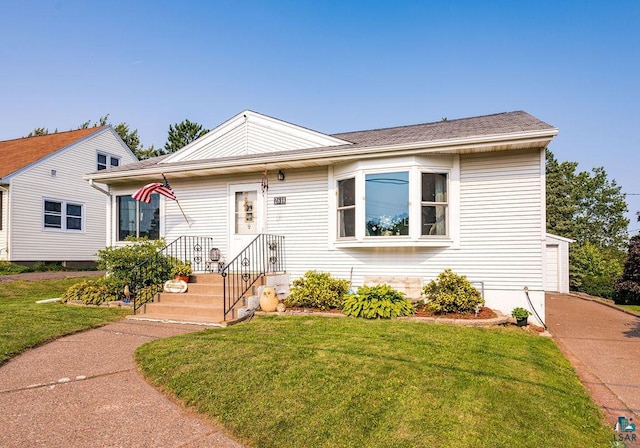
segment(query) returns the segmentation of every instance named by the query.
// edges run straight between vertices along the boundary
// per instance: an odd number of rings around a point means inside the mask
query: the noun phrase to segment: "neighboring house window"
[[[130,195],[117,197],[118,213],[118,241],[124,241],[128,236],[139,237],[144,237],[155,240],[160,238],[159,214],[160,212],[160,200],[158,194],[151,194],[151,204],[134,200]]]
[[[120,158],[118,157],[102,153],[97,153],[97,170],[103,170],[108,168],[115,167],[119,166],[120,162]]]
[[[338,230],[340,238],[351,237],[355,237],[355,221],[356,217],[355,212],[355,178],[348,178],[350,179],[338,180]]]
[[[442,236],[447,235],[447,174],[439,173],[422,173],[421,176],[421,214],[422,218],[421,223],[421,236],[434,235]]]
[[[409,172],[394,172],[370,174],[365,174],[365,236],[392,236],[409,235]]]
[[[83,223],[84,205],[82,204],[57,200],[45,199],[43,206],[43,225],[45,229],[80,232],[83,232]]]

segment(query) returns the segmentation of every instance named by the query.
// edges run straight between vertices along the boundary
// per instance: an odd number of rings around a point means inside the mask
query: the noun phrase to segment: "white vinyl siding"
[[[420,166],[432,165],[435,172],[448,166],[450,175],[447,205],[451,216],[449,226],[453,241],[449,246],[425,246],[416,241],[404,245],[383,247],[340,246],[336,243],[337,227],[337,181],[350,177],[347,171],[334,175],[333,168],[288,169],[284,181],[277,181],[277,171],[269,171],[269,188],[264,198],[267,219],[265,233],[285,235],[286,267],[293,280],[309,270],[329,272],[337,278],[352,279],[354,287],[361,285],[365,276],[388,276],[419,277],[425,284],[447,268],[464,275],[478,286],[483,282],[488,305],[509,312],[514,306],[525,306],[524,286],[530,290],[538,311],[543,315],[543,222],[543,153],[540,149],[472,155],[448,156],[420,157]],[[212,236],[227,262],[233,254],[229,254],[229,185],[259,182],[263,173],[256,172],[251,174],[219,176],[190,180],[170,179],[174,191],[192,225],[188,227],[175,201],[163,200],[161,228],[168,243],[182,235]],[[375,160],[376,165],[391,166],[395,160]],[[282,205],[273,203],[276,197],[287,198]],[[127,190],[130,195],[139,185],[129,185]],[[420,194],[416,193],[417,203],[420,207]]]
[[[9,196],[7,192],[3,190],[0,190],[0,260],[8,260],[8,216],[7,212],[8,208]]]
[[[95,260],[96,251],[105,247],[106,233],[105,207],[107,203],[107,196],[93,188],[82,178],[85,174],[96,170],[96,154],[107,149],[109,153],[120,156],[123,163],[130,163],[136,160],[111,130],[107,129],[43,160],[11,179],[11,213],[10,211],[11,248],[10,259],[18,261],[80,261]],[[59,198],[71,203],[84,205],[83,232],[54,232],[43,227],[43,198]]]

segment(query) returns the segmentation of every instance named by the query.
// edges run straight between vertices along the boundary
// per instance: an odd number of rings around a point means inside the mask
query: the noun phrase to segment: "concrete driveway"
[[[546,301],[547,325],[559,347],[576,369],[581,380],[595,401],[601,408],[612,427],[619,416],[632,417],[631,413],[635,414],[634,421],[637,425],[640,421],[640,317],[634,316],[600,302],[580,298],[569,294],[547,294]]]

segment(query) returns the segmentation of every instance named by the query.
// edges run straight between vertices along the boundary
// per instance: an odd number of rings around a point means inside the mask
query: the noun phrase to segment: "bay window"
[[[129,235],[137,238],[144,237],[155,240],[160,238],[160,223],[159,219],[160,209],[160,200],[158,194],[152,194],[150,204],[133,199],[130,195],[122,196],[117,196],[117,211],[118,215],[117,220],[118,223],[117,232],[118,241],[124,241]]]
[[[377,160],[356,162],[340,166],[334,169],[336,196],[334,208],[335,242],[339,247],[443,246],[456,245],[459,232],[457,224],[451,224],[450,220],[458,221],[457,202],[459,163],[457,158],[444,156],[409,157],[387,163]],[[454,182],[454,194],[451,193],[450,182]],[[452,194],[455,204],[453,208],[450,202]]]

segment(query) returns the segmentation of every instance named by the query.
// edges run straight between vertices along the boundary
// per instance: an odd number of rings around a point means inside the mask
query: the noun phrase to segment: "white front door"
[[[232,260],[235,256],[260,234],[264,232],[264,227],[265,217],[263,199],[261,191],[261,185],[257,183],[255,184],[234,184],[229,186],[230,233],[229,256],[228,261]]]

